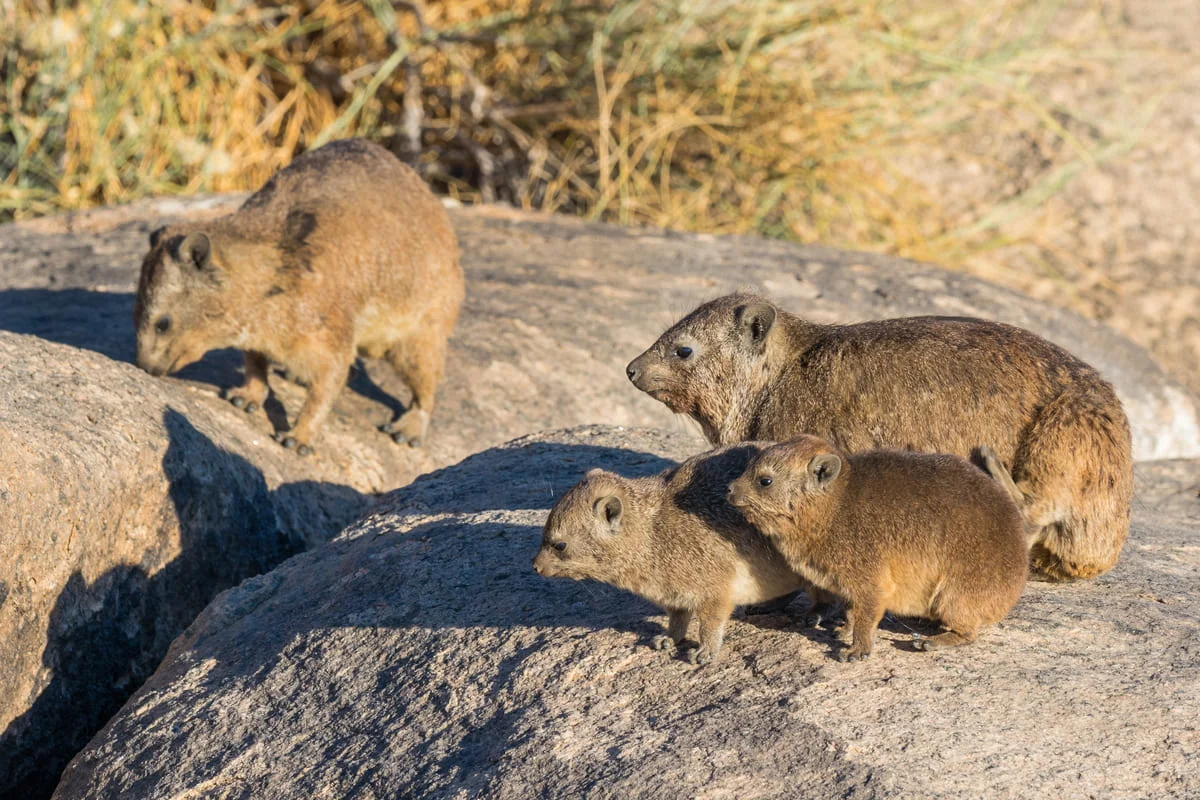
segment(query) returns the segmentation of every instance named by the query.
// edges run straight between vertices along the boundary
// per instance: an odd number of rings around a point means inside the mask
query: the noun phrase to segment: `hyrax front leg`
[[[269,362],[266,356],[261,353],[253,351],[244,351],[244,381],[242,386],[227,391],[226,398],[236,407],[248,413],[253,413],[262,407],[269,393],[268,375]]]
[[[655,636],[652,641],[652,646],[657,650],[673,649],[685,639],[692,617],[692,612],[688,610],[669,610],[668,631],[666,635]]]
[[[872,651],[874,636],[885,609],[884,603],[876,595],[852,599],[847,605],[847,623],[852,640],[848,648],[843,649],[837,654],[838,661],[851,662],[865,659]]]
[[[699,624],[699,647],[689,650],[686,656],[691,663],[699,665],[706,665],[714,660],[722,648],[725,627],[733,611],[734,605],[731,599],[724,597],[705,604],[698,610]]]
[[[331,359],[320,367],[310,384],[308,394],[294,425],[290,431],[277,433],[275,437],[284,447],[290,449],[294,448],[299,455],[304,456],[313,453],[312,443],[318,430],[331,409],[345,382],[348,366],[352,359],[351,355],[348,351],[339,358]]]
[[[425,436],[433,409],[436,389],[442,376],[446,346],[446,334],[434,325],[395,343],[387,352],[386,357],[412,391],[413,398],[410,407],[395,420],[381,427],[398,443],[406,442],[413,447],[419,446]]]

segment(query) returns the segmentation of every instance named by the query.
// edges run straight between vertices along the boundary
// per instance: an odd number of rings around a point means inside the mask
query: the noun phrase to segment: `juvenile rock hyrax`
[[[532,564],[540,576],[599,580],[640,595],[669,612],[668,634],[654,639],[656,649],[678,646],[684,639],[693,615],[699,618],[699,647],[687,650],[689,661],[705,665],[721,650],[726,622],[736,606],[760,602],[793,593],[803,584],[776,549],[726,502],[728,483],[742,473],[760,447],[753,443],[744,443],[700,455],[654,477],[628,478],[594,469],[555,504],[545,525],[541,547]]]
[[[849,648],[838,653],[840,660],[864,659],[871,651],[875,631],[884,611],[939,620],[949,631],[930,637],[914,638],[918,648],[928,650],[965,644],[976,640],[979,629],[1002,619],[1019,599],[1028,572],[1028,548],[1021,512],[1000,484],[966,461],[955,456],[879,450],[848,456],[818,437],[805,436],[766,448],[729,487],[729,502],[776,544],[790,566],[810,582],[846,600],[847,631],[853,638]]]
[[[359,138],[333,142],[304,154],[274,176],[233,214],[211,221],[174,225],[153,231],[142,267],[135,309],[138,365],[156,376],[179,370],[214,349],[232,347],[245,351],[245,384],[228,394],[234,405],[253,413],[268,398],[268,362],[279,362],[308,386],[308,396],[291,430],[275,435],[282,444],[305,455],[344,383],[356,355],[387,358],[413,392],[410,407],[383,430],[415,447],[424,438],[443,370],[447,339],[455,323],[465,291],[456,239],[444,209],[415,172],[382,148]]]
[[[1131,437],[1127,420],[1113,388],[1090,366],[1043,338],[1013,326],[967,318],[917,317],[839,326],[814,324],[780,310],[761,297],[737,293],[704,304],[663,334],[651,348],[627,365],[631,382],[675,411],[696,419],[714,446],[745,440],[783,440],[808,432],[831,440],[848,453],[891,448],[976,457],[979,446],[990,443],[1015,481],[1034,541],[1030,556],[1035,573],[1054,579],[1089,578],[1114,566],[1128,533],[1132,487]]]

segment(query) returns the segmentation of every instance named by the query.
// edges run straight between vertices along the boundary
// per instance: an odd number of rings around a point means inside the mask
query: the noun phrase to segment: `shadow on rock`
[[[245,459],[222,450],[174,410],[166,410],[163,421],[170,441],[161,465],[169,483],[169,499],[161,524],[161,538],[168,541],[178,529],[178,555],[163,566],[147,563],[115,567],[91,581],[76,571],[61,591],[50,619],[42,664],[54,675],[30,708],[0,735],[0,796],[28,798],[49,797],[64,766],[155,669],[170,644],[218,592],[271,568],[304,546],[295,526],[280,522],[274,503],[301,494],[309,496],[328,490],[355,495],[344,499],[354,511],[331,515],[330,525],[343,525],[370,501],[345,487],[307,484],[283,487],[272,496],[260,471]]]

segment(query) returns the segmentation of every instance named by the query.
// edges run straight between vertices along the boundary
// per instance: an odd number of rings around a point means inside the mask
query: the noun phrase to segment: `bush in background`
[[[119,202],[147,195],[253,189],[301,151],[333,138],[359,134],[385,143],[443,192],[467,201],[494,201],[606,220],[718,232],[744,232],[900,254],[952,265],[1037,233],[1027,220],[1081,169],[1127,150],[1139,130],[1137,119],[1109,131],[1050,100],[1041,88],[1071,74],[1111,81],[1117,53],[1104,41],[1072,33],[1078,14],[1039,0],[992,0],[967,3],[752,0],[741,2],[538,2],[534,0],[468,0],[422,4],[325,0],[305,3],[88,0],[62,5],[38,0],[0,0],[3,59],[0,72],[0,220]]]

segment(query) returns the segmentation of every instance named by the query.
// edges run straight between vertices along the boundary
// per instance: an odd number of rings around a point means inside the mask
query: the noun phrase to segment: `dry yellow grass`
[[[1107,68],[1114,57],[1103,44],[1048,30],[1057,7],[1037,0],[980,0],[970,3],[749,0],[745,2],[537,2],[533,0],[468,0],[420,5],[420,19],[408,3],[317,0],[301,3],[88,0],[53,10],[42,0],[1,0],[0,220],[163,194],[251,189],[307,147],[345,135],[364,135],[388,143],[441,190],[469,201],[485,199],[603,219],[718,232],[749,232],[955,263],[1037,229],[1022,221],[1049,196],[1064,189],[1075,167],[1119,152],[1129,133],[1081,135],[1069,110],[1057,107],[1033,89],[1045,75]],[[947,205],[922,180],[923,156],[980,137],[1055,144],[1069,155],[983,206]],[[952,154],[964,169],[993,170],[1002,184],[1013,167],[965,151]]]

